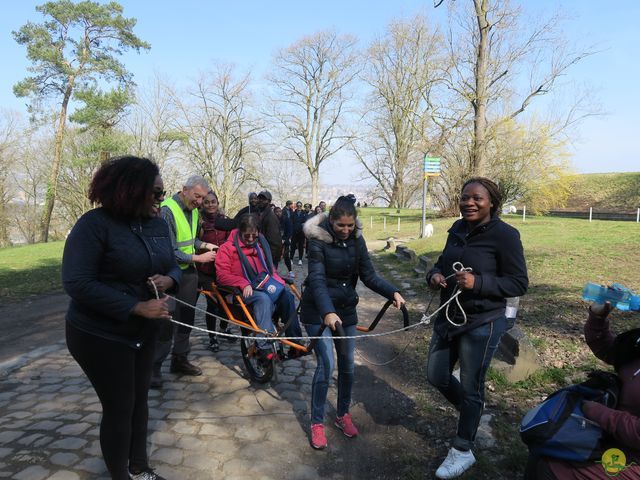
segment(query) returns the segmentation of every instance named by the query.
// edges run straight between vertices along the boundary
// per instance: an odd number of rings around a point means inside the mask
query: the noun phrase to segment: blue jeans
[[[316,344],[314,350],[316,355],[317,365],[312,382],[311,417],[311,424],[322,424],[324,420],[325,407],[329,385],[334,366],[334,360],[332,344],[332,331],[328,326],[322,334],[322,338]],[[342,416],[348,412],[351,401],[351,394],[354,376],[354,361],[355,339],[341,340],[342,345],[337,354],[338,374],[337,416]],[[305,328],[309,336],[318,336],[322,325],[318,324],[304,324]],[[346,336],[354,336],[356,332],[356,325],[344,327]]]
[[[484,406],[485,380],[487,370],[501,338],[506,329],[506,318],[502,316],[493,322],[480,326],[448,340],[433,332],[428,358],[427,371],[427,380],[440,391],[450,403],[460,411],[456,437],[452,443],[453,447],[464,450],[469,450],[473,448],[476,434]],[[460,364],[460,381],[451,374],[458,359]]]
[[[275,329],[272,319],[274,313],[280,318],[283,323],[287,322],[289,318],[294,318],[285,332],[286,336],[302,337],[302,331],[296,313],[295,299],[290,290],[286,287],[274,305],[271,300],[268,294],[263,292],[254,290],[252,295],[243,299],[246,304],[251,306],[252,314],[257,326],[263,330],[275,333]],[[263,349],[268,348],[268,341],[258,341],[258,348]],[[263,337],[260,333],[258,336]]]

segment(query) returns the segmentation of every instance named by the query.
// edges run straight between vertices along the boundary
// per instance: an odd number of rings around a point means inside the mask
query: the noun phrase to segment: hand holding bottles
[[[599,304],[605,304],[606,301],[610,302],[612,307],[625,311],[631,310],[640,311],[640,296],[628,288],[620,284],[615,283],[610,286],[599,285],[595,283],[590,282],[585,285],[582,297],[584,300],[593,302]]]

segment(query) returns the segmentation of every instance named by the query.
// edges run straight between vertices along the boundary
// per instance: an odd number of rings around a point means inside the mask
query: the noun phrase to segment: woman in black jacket
[[[322,325],[329,326],[322,334],[326,339],[319,340],[315,347],[317,365],[312,384],[311,417],[311,445],[317,449],[325,448],[327,444],[324,428],[324,414],[329,383],[334,365],[331,343],[331,330],[335,330],[336,323],[341,323],[347,336],[355,336],[358,319],[356,309],[359,299],[355,289],[359,277],[368,288],[393,301],[397,309],[405,302],[398,289],[377,275],[370,259],[365,241],[356,225],[357,214],[354,196],[339,197],[329,213],[317,215],[305,223],[304,232],[308,240],[308,275],[301,303],[301,318],[310,337],[319,335]],[[338,390],[336,426],[348,437],[358,436],[358,430],[353,424],[349,410],[354,372],[354,339],[343,340],[337,355],[338,371]]]
[[[88,377],[96,391],[103,409],[100,431],[100,442],[105,462],[113,480],[140,479],[162,479],[149,468],[146,448],[148,415],[147,399],[150,381],[155,341],[160,322],[170,320],[167,297],[156,299],[154,284],[160,295],[177,287],[181,274],[174,255],[166,222],[157,216],[165,192],[157,165],[149,160],[135,157],[121,157],[109,161],[101,166],[92,180],[88,199],[102,206],[84,214],[74,226],[65,244],[62,267],[63,286],[72,299],[66,317],[66,335],[69,351]]]
[[[443,251],[435,266],[427,275],[427,282],[432,289],[441,289],[441,304],[447,301],[460,289],[461,293],[447,308],[441,310],[435,322],[428,359],[427,378],[460,413],[456,436],[445,460],[436,471],[436,478],[455,478],[472,466],[475,461],[472,450],[484,404],[485,376],[492,357],[507,326],[505,311],[506,298],[521,296],[526,292],[528,285],[527,271],[523,250],[518,231],[498,218],[502,200],[498,185],[485,178],[478,177],[468,180],[463,186],[459,205],[462,217],[452,225]],[[458,360],[460,365],[460,381],[452,373]]]

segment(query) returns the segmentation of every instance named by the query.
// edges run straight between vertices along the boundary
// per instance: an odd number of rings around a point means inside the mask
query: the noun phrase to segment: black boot
[[[173,355],[171,360],[170,373],[179,373],[187,375],[198,376],[202,374],[202,370],[188,361],[186,354],[184,355]]]

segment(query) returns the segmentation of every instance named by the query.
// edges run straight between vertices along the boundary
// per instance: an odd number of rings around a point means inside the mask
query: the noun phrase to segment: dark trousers
[[[486,372],[499,343],[500,339],[506,328],[506,318],[503,316],[493,322],[482,325],[457,336],[450,340],[442,337],[434,330],[428,355],[427,380],[440,391],[451,404],[457,408],[460,413],[456,438],[452,441],[452,446],[463,451],[472,449],[484,406]],[[460,380],[451,375],[458,360],[460,364]]]
[[[290,254],[291,244],[291,240],[285,240],[283,246],[283,259],[286,267],[289,272],[292,271],[291,252]]]
[[[306,239],[303,230],[294,234],[292,238],[291,250],[290,255],[290,259],[293,260],[295,255],[296,250],[298,250],[299,260],[302,260],[304,256],[305,241]]]
[[[207,305],[205,318],[207,331],[216,331],[217,318],[213,315],[220,316],[224,315],[216,301],[212,300],[209,296],[205,295]],[[208,275],[198,270],[198,275],[199,287],[205,290],[210,289],[211,284],[214,279],[214,275]],[[228,322],[225,320],[220,320],[220,330],[225,331],[228,326]],[[209,333],[209,340],[216,338],[216,335]]]
[[[100,441],[102,453],[109,472],[113,480],[129,480],[128,469],[142,470],[149,467],[146,446],[147,438],[148,408],[147,401],[154,353],[155,337],[143,342],[142,347],[137,350],[117,341],[109,340],[84,332],[67,323],[66,328],[66,340],[69,351],[88,377],[98,396],[103,409],[100,427]]]
[[[177,325],[172,322],[163,322],[156,348],[155,363],[160,366],[168,355],[171,349],[172,340],[173,338],[173,355],[187,355],[190,349],[189,338],[192,329],[181,325]],[[175,320],[193,326],[195,319],[195,307],[198,296],[198,275],[195,267],[191,266],[183,271],[178,294],[174,297],[187,303],[188,306],[176,301],[176,307],[174,315]]]

